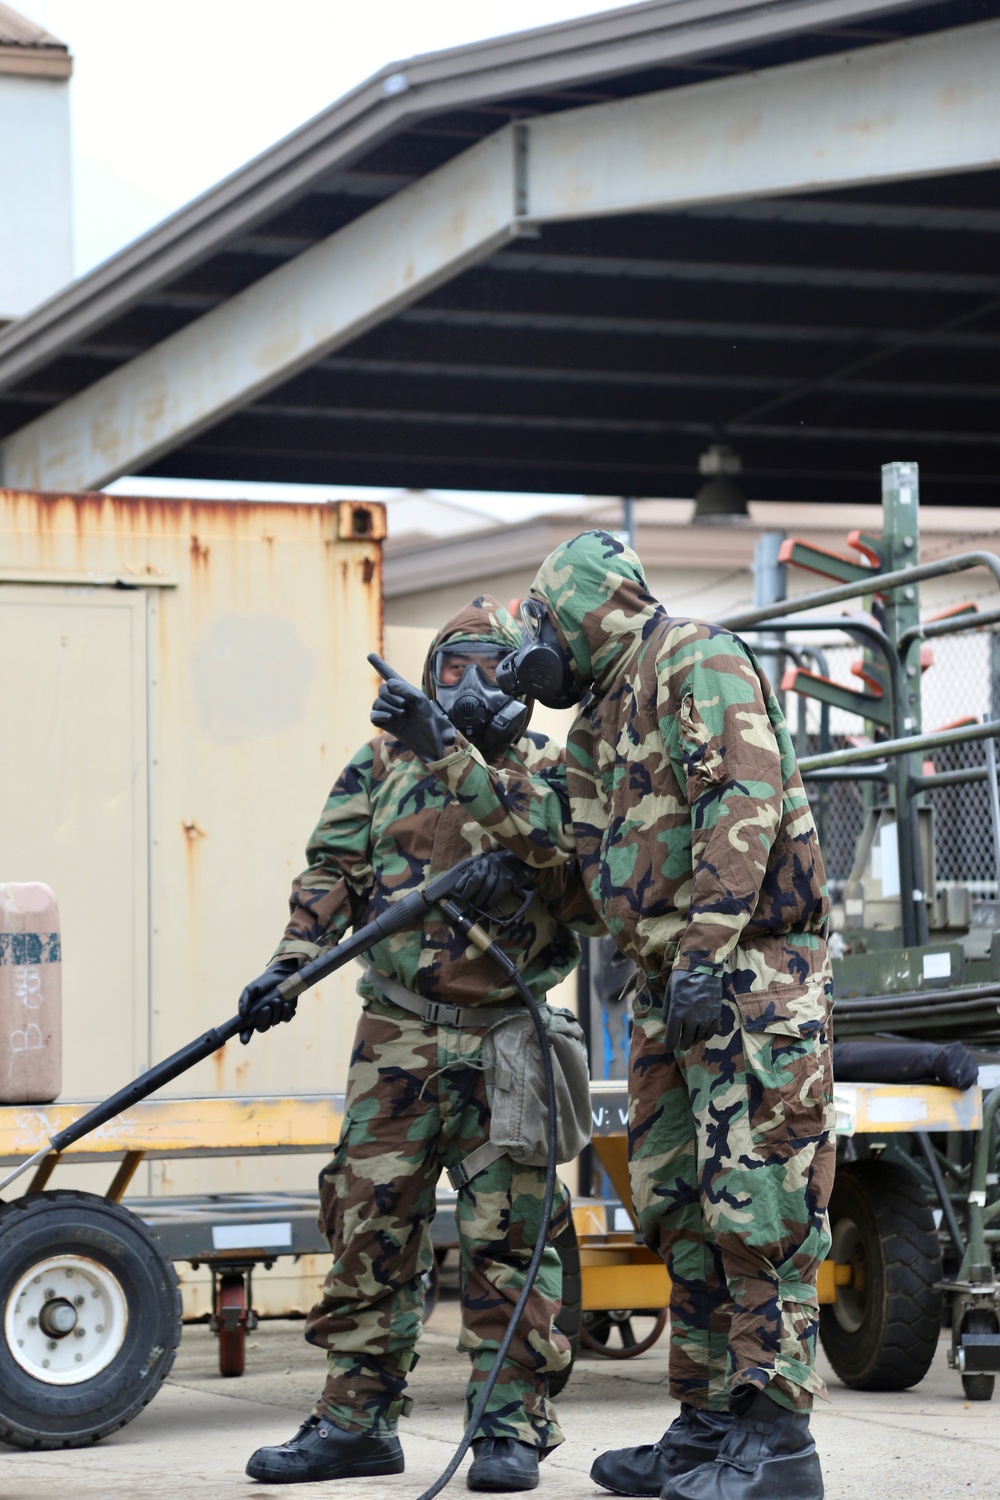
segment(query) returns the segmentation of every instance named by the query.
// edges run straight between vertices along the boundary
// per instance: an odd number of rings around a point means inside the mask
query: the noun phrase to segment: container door
[[[46,882],[54,889],[60,908],[63,963],[63,1098],[102,1098],[148,1064],[148,964],[146,594],[137,590],[0,585],[0,707],[4,750],[0,759],[0,880]]]

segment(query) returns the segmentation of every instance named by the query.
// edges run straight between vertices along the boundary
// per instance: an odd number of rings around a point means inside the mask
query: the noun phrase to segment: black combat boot
[[[613,1493],[624,1496],[659,1497],[670,1481],[714,1459],[734,1422],[732,1412],[713,1413],[682,1404],[680,1414],[656,1444],[605,1452],[596,1459],[591,1470],[591,1479]]]
[[[313,1481],[355,1478],[403,1473],[404,1467],[403,1453],[397,1436],[351,1433],[324,1419],[310,1415],[292,1438],[279,1446],[259,1448],[251,1457],[246,1468],[247,1476],[272,1484],[292,1484]]]
[[[664,1487],[662,1500],[823,1500],[824,1490],[819,1457],[809,1429],[809,1412],[792,1412],[774,1402],[765,1391],[748,1385],[737,1387],[729,1399],[734,1418],[730,1431],[713,1462],[705,1463]]]
[[[510,1437],[477,1439],[472,1444],[474,1458],[467,1477],[467,1487],[474,1491],[510,1492],[535,1489],[539,1481],[539,1457],[537,1449]]]

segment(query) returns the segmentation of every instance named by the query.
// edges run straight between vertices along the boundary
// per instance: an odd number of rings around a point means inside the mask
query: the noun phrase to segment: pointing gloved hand
[[[367,659],[385,679],[371,710],[371,721],[379,728],[390,732],[425,762],[439,761],[453,748],[455,736],[454,725],[440,706],[395,673],[389,665],[372,652]]]
[[[468,870],[456,885],[453,896],[481,911],[489,912],[513,892],[522,893],[532,881],[533,872],[521,861],[507,851],[500,851],[490,854],[484,854],[470,862]]]
[[[258,1007],[258,1002],[286,978],[297,971],[300,965],[298,958],[289,957],[275,961],[261,975],[250,982],[241,993],[238,1008],[239,1015],[248,1021],[246,1029],[240,1031],[240,1040],[243,1045],[248,1044],[254,1032],[266,1032],[271,1026],[291,1020],[296,1014],[297,999],[283,1000],[279,996],[267,1004]]]
[[[718,1030],[721,1019],[723,996],[721,975],[710,975],[674,970],[669,977],[664,1000],[664,1015],[666,1026],[664,1040],[666,1048],[671,1051],[682,1050],[710,1038]]]

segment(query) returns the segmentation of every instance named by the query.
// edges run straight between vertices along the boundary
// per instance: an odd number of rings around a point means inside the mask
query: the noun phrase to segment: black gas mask
[[[569,658],[560,641],[545,604],[535,598],[528,598],[521,604],[520,617],[524,638],[520,646],[501,661],[496,671],[496,682],[506,693],[534,697],[545,706],[559,709],[574,706],[582,700],[585,690],[574,679]]]
[[[437,648],[431,662],[431,675],[435,699],[458,730],[474,745],[486,754],[497,754],[508,748],[523,732],[530,717],[530,706],[498,686],[496,678],[497,667],[506,654],[506,648],[494,642],[457,641]]]

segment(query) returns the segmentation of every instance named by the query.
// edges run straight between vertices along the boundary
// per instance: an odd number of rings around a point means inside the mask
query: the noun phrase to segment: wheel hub
[[[112,1362],[124,1343],[128,1322],[127,1302],[119,1281],[105,1265],[80,1255],[60,1255],[35,1263],[19,1277],[8,1298],[4,1316],[4,1334],[12,1357],[27,1374],[48,1385],[72,1385],[91,1379]]]
[[[78,1322],[76,1307],[64,1298],[56,1297],[45,1302],[38,1318],[39,1325],[50,1338],[62,1338],[73,1332]]]
[[[834,1227],[831,1252],[836,1263],[851,1265],[852,1274],[850,1283],[836,1285],[833,1309],[837,1322],[846,1333],[856,1334],[863,1325],[867,1300],[867,1266],[863,1238],[857,1224],[849,1218],[841,1217]]]

